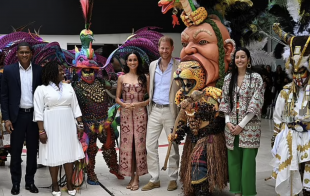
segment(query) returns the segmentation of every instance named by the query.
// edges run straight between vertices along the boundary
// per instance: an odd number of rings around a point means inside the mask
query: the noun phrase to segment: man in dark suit
[[[10,169],[12,182],[13,186],[11,192],[14,195],[19,194],[20,190],[21,175],[22,171],[21,166],[21,155],[24,142],[26,139],[27,155],[27,162],[25,180],[26,183],[25,188],[33,193],[38,193],[38,189],[34,184],[34,176],[36,172],[37,158],[37,153],[39,133],[37,124],[33,122],[33,94],[38,85],[42,85],[41,73],[42,69],[39,65],[31,64],[32,54],[32,48],[28,43],[23,42],[18,45],[18,49],[16,55],[18,59],[18,63],[6,66],[4,68],[1,84],[1,109],[6,130],[11,133],[11,158]]]

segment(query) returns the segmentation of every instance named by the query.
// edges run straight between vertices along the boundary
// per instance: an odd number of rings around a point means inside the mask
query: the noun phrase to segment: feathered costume
[[[285,86],[278,96],[273,117],[274,121],[274,134],[272,138],[272,153],[273,157],[271,164],[274,168],[272,175],[276,180],[275,190],[277,194],[282,196],[297,195],[303,190],[303,195],[306,196],[310,195],[310,147],[310,68],[309,64],[310,48],[309,44],[310,40],[310,31],[309,27],[310,13],[310,3],[306,0],[296,1],[298,0],[286,0],[282,1],[274,1],[273,9],[281,10],[282,18],[278,20],[283,24],[283,29],[278,22],[273,25],[273,30],[287,46],[284,47],[283,59],[287,61],[285,67],[287,73],[293,80],[291,83]],[[286,29],[294,33],[294,35],[286,32]]]
[[[108,113],[108,96],[107,91],[112,88],[111,83],[101,78],[96,77],[99,67],[97,61],[97,57],[92,49],[93,33],[90,29],[90,22],[93,5],[93,0],[81,0],[82,8],[85,20],[85,29],[81,31],[80,36],[82,47],[80,51],[76,48],[75,51],[75,59],[73,62],[73,66],[82,79],[72,84],[77,96],[82,113],[85,132],[87,134],[89,142],[87,152],[88,158],[89,158],[87,166],[87,183],[93,185],[99,185],[98,179],[94,171],[95,165],[95,159],[98,149],[96,142],[98,138],[103,144],[101,148],[103,156],[107,164],[110,169],[110,173],[114,174],[119,179],[124,179],[124,177],[119,174],[117,156],[115,148],[115,136],[111,126],[111,121],[107,119]]]
[[[145,27],[138,30],[132,35],[127,38],[125,42],[110,54],[106,62],[104,67],[108,66],[111,62],[113,60],[117,60],[123,67],[123,61],[125,57],[127,54],[133,52],[131,51],[136,51],[140,56],[142,60],[143,67],[147,70],[148,70],[148,65],[154,60],[159,58],[158,45],[158,43],[159,39],[164,35],[154,30],[158,28],[159,27]]]
[[[266,65],[275,66],[275,59],[272,54],[267,53],[263,49],[266,44],[266,37],[270,37],[280,42],[282,42],[268,34],[271,25],[275,22],[277,18],[273,16],[271,12],[269,12],[272,7],[272,3],[268,4],[268,0],[214,0],[210,1],[204,0],[160,0],[158,4],[162,9],[163,14],[167,13],[169,9],[173,9],[173,25],[177,25],[178,23],[176,16],[178,12],[177,9],[184,9],[180,16],[187,27],[198,25],[204,22],[208,23],[208,18],[221,20],[228,30],[229,30],[230,36],[233,40],[225,40],[225,44],[230,43],[237,46],[247,47],[251,51],[252,65]],[[191,195],[193,190],[191,188],[188,180],[190,178],[183,173],[190,172],[190,166],[182,164],[180,173],[185,195]],[[185,109],[187,116],[195,116],[193,113],[193,108],[190,112],[185,108],[183,108],[182,103],[183,98],[186,91],[186,87],[191,86],[193,82],[187,80],[185,84],[183,80],[181,84],[184,86],[184,90],[177,93],[176,98],[177,102],[181,102],[181,113]],[[219,66],[218,73],[215,74],[217,83],[216,86],[221,88],[225,73],[225,71],[221,57],[223,53],[219,50]],[[191,155],[192,148],[188,147],[188,140],[187,138],[184,148],[182,159],[182,163],[188,163],[189,157],[191,156],[196,157],[194,153]],[[191,120],[184,120],[183,125],[179,125],[177,132],[179,138],[178,131],[182,135],[185,133],[189,133],[192,128],[191,126],[186,126]],[[219,181],[212,181],[212,174],[210,179],[206,177],[210,188],[201,188],[206,186],[202,185],[197,189],[205,190],[209,189],[210,193],[215,188],[214,183]],[[188,41],[185,40],[191,37],[187,34],[184,34],[185,30],[182,34],[183,50],[187,50]],[[210,167],[213,163],[208,159],[207,169],[204,171],[214,171]],[[212,37],[213,33],[202,28],[198,31],[204,31]],[[221,184],[216,187],[222,189],[226,184],[224,179]],[[180,71],[186,70],[186,66],[182,66],[182,62],[180,65]],[[220,38],[217,34],[218,43],[220,43]],[[196,169],[199,171],[203,171],[205,169]],[[195,159],[196,158],[192,158],[192,165]],[[184,60],[190,60],[186,56]],[[186,103],[191,100],[185,99]],[[195,53],[194,48],[191,53]],[[218,45],[219,49],[223,46]],[[224,163],[226,156],[223,157]],[[220,175],[224,176],[225,172]],[[196,173],[192,173],[192,177]],[[206,72],[209,72],[208,67]],[[208,158],[208,151],[206,154]],[[195,111],[199,113],[199,110]],[[200,132],[198,132],[198,137]]]
[[[174,78],[181,88],[176,95],[176,103],[181,109],[176,120],[173,133],[169,137],[178,143],[187,135],[182,156],[180,172],[181,181],[183,185],[184,195],[189,196],[193,195],[204,196],[211,195],[216,189],[223,190],[226,186],[228,181],[227,160],[227,150],[225,144],[224,128],[225,124],[224,114],[219,111],[219,101],[222,92],[219,88],[223,86],[223,80],[229,64],[231,55],[234,51],[235,43],[230,37],[227,28],[220,22],[220,13],[219,15],[213,7],[219,2],[215,1],[204,1],[213,4],[207,6],[208,12],[195,1],[189,0],[161,0],[159,3],[164,13],[170,8],[174,8],[174,16],[177,12],[176,9],[180,8],[184,9],[181,15],[182,20],[187,27],[182,33],[181,37],[183,48],[180,55],[181,61],[177,70],[174,74]],[[246,5],[250,1],[245,1]]]

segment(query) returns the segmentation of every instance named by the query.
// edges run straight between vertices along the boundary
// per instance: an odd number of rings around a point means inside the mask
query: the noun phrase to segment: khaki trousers
[[[158,140],[163,129],[163,127],[166,133],[167,138],[174,126],[175,119],[172,116],[169,107],[158,108],[153,106],[152,110],[148,118],[147,131],[146,141],[147,157],[148,171],[151,176],[150,182],[159,182],[160,167],[159,163],[158,146]],[[179,160],[179,149],[178,145],[174,143],[171,149],[170,156],[169,155],[168,174],[171,180],[177,180],[178,176]],[[166,157],[161,157],[164,159]]]

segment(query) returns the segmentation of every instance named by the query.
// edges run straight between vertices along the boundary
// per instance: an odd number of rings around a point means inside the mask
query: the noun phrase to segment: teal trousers
[[[229,172],[230,192],[233,193],[240,193],[244,196],[254,196],[257,194],[256,189],[256,157],[258,150],[257,148],[240,148],[239,145],[239,135],[235,136],[234,145],[234,150],[228,150],[228,168]]]

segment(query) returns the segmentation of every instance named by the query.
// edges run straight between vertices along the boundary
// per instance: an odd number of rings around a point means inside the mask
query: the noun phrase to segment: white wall
[[[122,44],[131,34],[129,33],[127,34],[95,34],[94,36],[95,40],[93,43],[94,45],[113,44]],[[80,45],[80,42],[79,35],[40,35],[45,41],[54,42],[52,41],[57,41],[63,49],[67,49],[67,44],[75,44]],[[179,57],[181,49],[182,49],[181,41],[181,37],[179,33],[162,33],[172,38],[174,40],[174,44],[175,48],[173,52],[173,56],[175,57]]]

